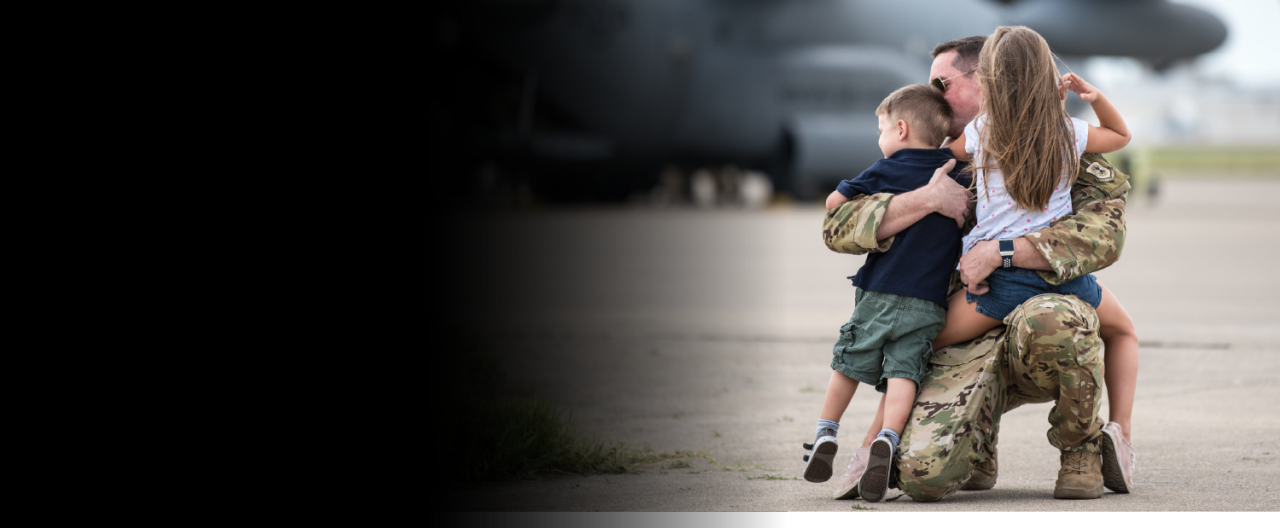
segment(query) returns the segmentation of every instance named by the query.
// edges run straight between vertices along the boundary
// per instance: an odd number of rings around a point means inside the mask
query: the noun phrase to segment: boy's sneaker
[[[1105,487],[1119,493],[1129,493],[1133,488],[1133,475],[1136,469],[1136,456],[1131,445],[1123,436],[1120,426],[1114,422],[1109,422],[1102,430],[1104,436],[1100,442],[1102,454],[1102,472]]]
[[[856,449],[845,476],[840,486],[836,491],[833,496],[836,500],[859,498],[858,485],[867,466],[867,462],[870,454],[870,447]]]
[[[813,455],[805,455],[804,459],[807,463],[804,470],[803,476],[806,481],[820,483],[829,480],[833,472],[832,467],[838,447],[835,430],[831,428],[824,428],[817,433],[814,444],[804,444],[805,449],[813,449]]]
[[[858,490],[861,497],[870,502],[878,502],[885,498],[889,480],[892,463],[894,456],[894,449],[888,438],[878,436],[870,446],[867,466],[858,484]]]

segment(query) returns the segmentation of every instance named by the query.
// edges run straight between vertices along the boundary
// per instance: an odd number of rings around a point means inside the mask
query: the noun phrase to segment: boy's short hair
[[[922,141],[936,148],[946,139],[951,123],[951,109],[941,92],[926,84],[912,84],[896,90],[884,99],[876,110],[876,115],[884,115],[892,121],[905,120]]]

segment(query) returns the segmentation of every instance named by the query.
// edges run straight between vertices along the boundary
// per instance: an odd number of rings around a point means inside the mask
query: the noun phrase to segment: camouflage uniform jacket
[[[1081,161],[1077,179],[1072,190],[1074,216],[1064,217],[1047,228],[1026,236],[1050,263],[1052,270],[1039,273],[1048,282],[1055,285],[1104,268],[1118,260],[1124,244],[1125,226],[1123,219],[1126,194],[1130,188],[1128,176],[1114,169],[1100,154],[1086,154]],[[886,211],[891,193],[857,197],[827,212],[823,226],[823,241],[832,251],[857,255],[890,250],[894,237],[877,242],[875,234]],[[962,231],[962,236],[972,229],[974,219],[970,219]],[[953,283],[958,284],[958,272],[953,277]]]
[[[1064,451],[1096,451],[1102,422],[1097,418],[1103,375],[1097,317],[1092,308],[1073,297],[1042,295],[1029,300],[1003,320],[1006,326],[998,326],[980,338],[937,351],[930,362],[930,371],[920,384],[919,393],[903,435],[896,467],[901,488],[916,500],[937,500],[959,488],[979,464],[994,472],[996,439],[1001,414],[1025,403],[1057,402],[1050,412],[1049,443]],[[1044,279],[1056,285],[1113,264],[1120,256],[1125,237],[1124,209],[1129,179],[1096,153],[1083,156],[1075,185],[1071,188],[1074,214],[1060,219],[1049,227],[1026,236],[1049,262],[1053,270],[1039,272]],[[877,242],[874,237],[892,195],[859,196],[827,212],[823,228],[824,243],[835,252],[858,254],[891,250],[893,237]],[[952,273],[950,293],[960,291],[959,272]]]

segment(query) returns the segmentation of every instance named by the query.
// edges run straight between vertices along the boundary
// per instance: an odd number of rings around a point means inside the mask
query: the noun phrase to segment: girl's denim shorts
[[[997,268],[987,278],[990,289],[986,294],[980,295],[966,293],[966,300],[970,303],[977,302],[977,312],[997,320],[1002,320],[1016,308],[1031,298],[1046,293],[1076,296],[1096,309],[1101,301],[1101,288],[1091,273],[1059,285],[1052,285],[1043,280],[1036,271],[1022,268]]]

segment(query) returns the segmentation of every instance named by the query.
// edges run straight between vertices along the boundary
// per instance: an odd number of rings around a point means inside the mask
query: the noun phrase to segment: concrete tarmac
[[[573,422],[600,437],[660,451],[701,451],[708,456],[650,464],[636,474],[559,478],[478,487],[462,491],[454,504],[462,511],[847,511],[870,507],[882,511],[1280,511],[1280,274],[1275,271],[1280,251],[1280,178],[1166,180],[1157,200],[1134,196],[1127,211],[1129,237],[1119,264],[1097,273],[1135,319],[1141,339],[1141,362],[1132,433],[1138,458],[1135,491],[1081,502],[1052,499],[1059,454],[1046,440],[1050,404],[1026,405],[1003,415],[999,440],[999,481],[992,491],[960,492],[935,503],[836,501],[830,497],[873,414],[879,394],[861,386],[844,418],[835,477],[824,485],[801,481],[803,442],[811,442],[829,371],[831,345],[852,311],[854,290],[848,282],[864,258],[832,253],[820,241],[821,207],[809,206],[754,211],[635,207],[539,210],[496,214],[462,213],[455,218],[462,238],[494,243],[469,250],[485,300],[471,311],[515,390],[545,396],[571,409]]]

